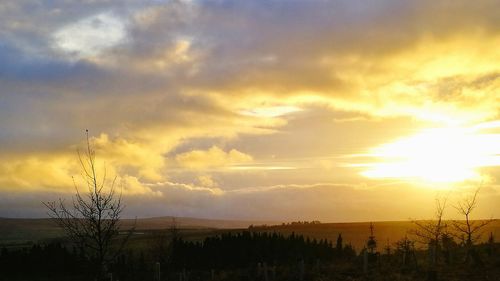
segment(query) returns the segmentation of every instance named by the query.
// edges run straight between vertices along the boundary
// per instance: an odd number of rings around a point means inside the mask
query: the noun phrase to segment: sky
[[[83,1],[43,0],[9,0],[0,2],[0,217],[46,217],[44,202],[65,198],[70,201],[81,173],[76,150],[85,148],[85,129],[89,130],[90,140],[96,152],[101,177],[105,168],[108,180],[116,176],[123,195],[126,217],[178,216],[227,219],[292,220],[316,220],[331,222],[421,219],[432,217],[435,198],[449,197],[448,219],[459,216],[452,206],[480,187],[475,219],[500,216],[500,5],[499,1],[393,0],[302,0],[209,1],[197,0],[87,0]]]

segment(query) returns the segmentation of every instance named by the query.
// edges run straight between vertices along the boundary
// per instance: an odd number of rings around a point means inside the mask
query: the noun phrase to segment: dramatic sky
[[[500,209],[500,2],[496,0],[463,1],[431,0],[302,0],[203,1],[117,0],[8,0],[0,2],[0,217],[45,217],[42,201],[70,198],[74,191],[72,176],[78,181],[80,172],[76,150],[84,145],[85,129],[89,129],[100,167],[106,166],[109,179],[117,175],[127,207],[124,215],[142,217],[167,215],[239,219],[348,221],[393,220],[431,217],[436,197],[449,196],[448,217],[457,216],[451,205],[480,185],[479,205],[473,217],[499,217]]]

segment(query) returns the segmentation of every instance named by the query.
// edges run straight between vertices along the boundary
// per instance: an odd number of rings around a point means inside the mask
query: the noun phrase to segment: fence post
[[[160,281],[161,281],[161,266],[160,262],[156,262],[155,267],[155,280]]]
[[[368,252],[365,248],[363,251],[363,270],[364,274],[367,274],[368,272]]]
[[[268,276],[268,269],[267,264],[268,263],[264,262],[264,279],[265,281],[269,281]]]
[[[305,270],[305,264],[303,259],[302,258],[299,262],[299,280],[302,281],[304,280]]]

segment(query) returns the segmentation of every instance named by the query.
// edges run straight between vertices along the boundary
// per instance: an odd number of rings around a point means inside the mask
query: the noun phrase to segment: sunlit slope
[[[338,235],[342,233],[343,243],[347,244],[351,243],[355,248],[357,252],[364,247],[370,233],[370,222],[357,222],[355,223],[328,223],[312,225],[294,225],[278,226],[263,228],[254,228],[254,231],[278,232],[287,235],[293,233],[300,234],[311,238],[331,240],[335,246]],[[409,232],[415,228],[415,224],[408,221],[396,222],[374,222],[374,236],[378,243],[377,250],[382,252],[388,244],[394,249],[394,244],[399,240],[403,238],[407,235],[409,239],[414,239]],[[488,238],[490,232],[493,232],[495,237],[500,237],[500,221],[495,221],[484,228],[484,234],[482,238],[485,240]],[[416,244],[417,247],[424,246]]]
[[[344,244],[352,244],[357,251],[363,248],[370,233],[369,222],[357,222],[355,223],[330,223],[299,225],[280,225],[263,227],[255,226],[250,231],[259,232],[277,232],[285,235],[298,234],[317,239],[326,239],[332,241],[334,245],[338,236],[342,234]],[[26,244],[30,242],[60,237],[64,234],[50,219],[10,219],[0,218],[0,245]],[[248,229],[249,224],[258,225],[266,222],[252,221],[215,220],[191,218],[175,218],[177,227],[184,230],[188,240],[202,240],[205,236],[214,235],[230,231],[237,232]],[[416,228],[413,223],[406,221],[400,222],[374,222],[374,234],[378,244],[378,251],[383,251],[387,244],[394,248],[395,242],[407,235],[412,239],[409,230]],[[149,240],[149,231],[168,230],[172,225],[173,217],[161,217],[157,218],[150,218],[138,219],[136,225],[137,234],[141,234],[140,240]],[[500,221],[495,221],[485,227],[483,239],[487,239],[491,231],[495,237],[500,237]],[[134,220],[128,219],[123,221],[123,227],[128,228],[133,224]],[[270,226],[273,223],[267,222]]]

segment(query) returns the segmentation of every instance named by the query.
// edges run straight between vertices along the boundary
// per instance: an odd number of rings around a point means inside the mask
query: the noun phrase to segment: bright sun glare
[[[469,128],[450,128],[428,129],[409,137],[405,138],[374,148],[368,155],[378,160],[376,162],[360,165],[366,168],[362,173],[363,176],[371,178],[385,178],[406,179],[434,183],[454,183],[469,180],[478,180],[482,178],[478,170],[482,167],[495,166],[500,165],[500,134],[483,133],[482,130],[499,127],[499,123],[487,123]]]

